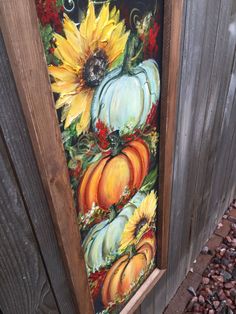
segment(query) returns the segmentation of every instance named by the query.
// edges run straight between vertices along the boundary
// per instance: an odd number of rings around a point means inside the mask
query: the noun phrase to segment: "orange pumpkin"
[[[152,259],[154,258],[156,249],[156,243],[154,233],[151,238],[149,237],[143,237],[140,241],[136,247],[136,253],[132,254],[125,254],[114,263],[108,272],[103,285],[102,290],[102,300],[105,307],[108,307],[112,303],[113,303],[117,300],[121,300],[130,293],[132,289],[134,284],[136,284],[142,272],[146,271]]]
[[[78,205],[81,212],[85,213],[91,209],[93,203],[94,203],[101,208],[106,210],[112,205],[117,204],[127,189],[131,192],[129,196],[131,197],[134,192],[140,188],[144,179],[148,172],[149,164],[149,150],[147,145],[142,139],[136,139],[127,144],[116,156],[109,155],[102,158],[97,162],[88,167],[84,175],[78,188]]]

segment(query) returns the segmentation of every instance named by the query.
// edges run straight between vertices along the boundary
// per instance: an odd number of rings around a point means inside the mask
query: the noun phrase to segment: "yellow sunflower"
[[[62,118],[63,122],[65,119],[64,128],[69,127],[72,122],[79,117],[76,127],[78,135],[83,132],[88,130],[90,123],[90,108],[95,88],[98,86],[106,74],[123,54],[129,34],[125,29],[124,21],[119,21],[120,12],[114,7],[110,12],[109,4],[104,4],[97,17],[95,13],[94,3],[90,1],[88,5],[88,9],[85,17],[78,28],[74,22],[65,14],[63,22],[64,37],[56,33],[54,35],[56,42],[55,55],[62,63],[58,66],[49,65],[49,73],[53,78],[52,88],[53,92],[58,93],[59,97],[56,103],[56,109],[63,107]]]
[[[133,214],[125,226],[121,239],[120,244],[119,250],[124,251],[129,245],[136,244],[141,238],[145,232],[149,229],[151,225],[154,221],[156,212],[157,204],[157,198],[155,192],[151,190],[150,194],[147,195],[138,208],[136,208]]]

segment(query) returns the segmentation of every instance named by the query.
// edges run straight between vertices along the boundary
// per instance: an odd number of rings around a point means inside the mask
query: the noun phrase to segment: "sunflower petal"
[[[63,81],[72,82],[76,80],[76,74],[72,71],[70,71],[62,66],[57,66],[49,65],[48,67],[48,71],[50,75],[54,77],[56,79],[62,80]]]
[[[119,58],[122,53],[124,52],[126,43],[127,43],[128,38],[129,34],[129,32],[127,32],[120,38],[115,42],[113,46],[111,45],[110,44],[105,47],[105,50],[108,51],[108,55],[109,61],[110,64],[114,62],[117,58]]]
[[[71,45],[65,38],[60,35],[55,33],[54,36],[56,40],[56,46],[57,46],[54,52],[55,56],[60,59],[64,63],[68,63],[72,66],[77,63],[78,59],[77,54],[73,47]]]
[[[91,92],[89,93],[87,93],[87,105],[85,111],[82,113],[80,121],[78,122],[76,126],[77,133],[79,136],[82,132],[86,132],[89,128],[90,124],[90,112],[91,104],[93,96],[93,93]]]
[[[94,30],[96,26],[96,19],[94,5],[92,1],[89,1],[88,8],[87,12],[86,17],[82,22],[80,26],[80,33],[81,33],[83,37],[87,38],[90,41],[92,39],[92,35]]]
[[[73,97],[73,95],[62,95],[64,96],[60,96],[56,102],[55,107],[57,109],[61,108],[62,106],[66,106],[70,104]]]
[[[105,26],[106,26],[109,20],[109,6],[108,4],[104,4],[96,21],[96,34],[100,34]]]
[[[90,109],[92,97],[93,92],[92,94],[89,90],[89,92],[81,92],[75,95],[72,100],[71,102],[71,106],[66,119],[64,128],[70,127],[69,126],[72,122],[74,120],[81,114],[82,114],[80,121],[82,120],[83,114],[86,110],[87,111],[89,112],[89,117],[90,119]]]
[[[78,83],[75,83],[63,81],[57,81],[51,84],[52,91],[56,93],[65,94],[73,92],[78,88]]]

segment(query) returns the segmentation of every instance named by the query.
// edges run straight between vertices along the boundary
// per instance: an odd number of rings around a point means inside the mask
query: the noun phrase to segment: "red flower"
[[[62,24],[60,18],[60,14],[63,10],[63,7],[59,6],[60,7],[57,7],[56,2],[56,0],[36,0],[36,4],[37,14],[40,21],[43,26],[50,24],[55,31],[60,33],[62,30]]]
[[[154,58],[154,60],[157,56],[158,52],[157,37],[160,30],[160,26],[155,20],[153,24],[149,31],[148,37],[146,40],[144,39],[144,57],[145,59]]]
[[[90,288],[91,288],[92,298],[95,299],[98,295],[102,287],[102,285],[105,279],[106,274],[108,270],[106,269],[102,269],[102,270],[94,272],[95,273],[90,274],[89,278]]]
[[[99,143],[99,146],[103,149],[108,149],[109,145],[109,140],[108,142],[107,137],[109,133],[109,131],[106,125],[100,120],[98,120],[96,124],[97,131],[97,135]]]
[[[151,127],[154,123],[154,126],[157,122],[157,112],[158,102],[157,104],[153,104],[151,109],[147,117],[146,123],[147,125],[151,125]]]

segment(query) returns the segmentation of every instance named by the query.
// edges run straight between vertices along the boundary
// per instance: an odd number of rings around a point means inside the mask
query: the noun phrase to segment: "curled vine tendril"
[[[66,12],[71,13],[75,8],[75,1],[73,0],[64,0],[64,8]]]

